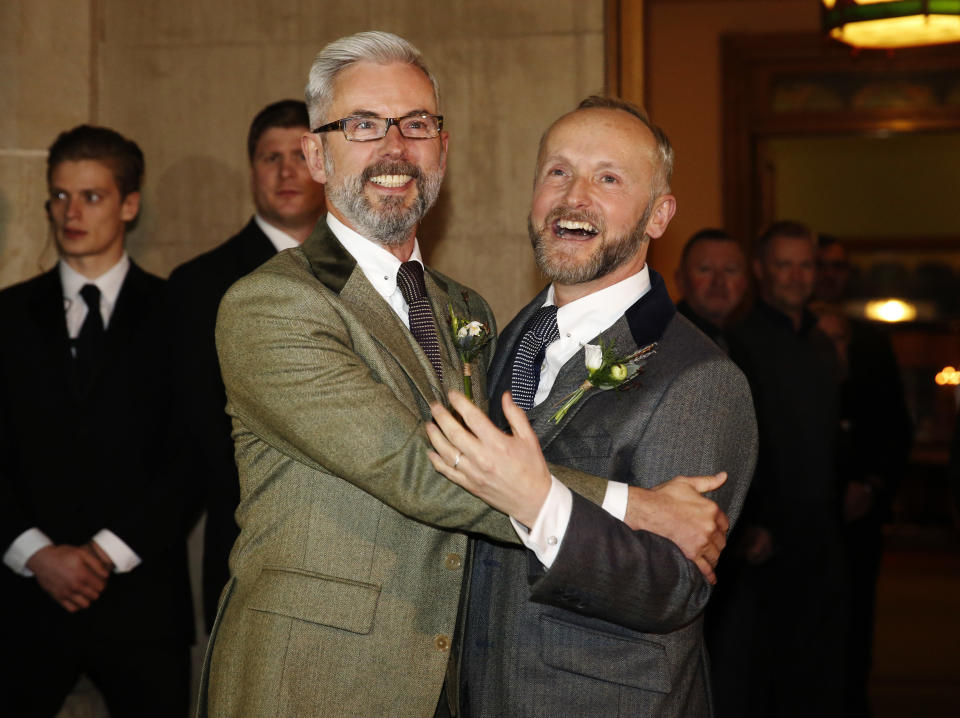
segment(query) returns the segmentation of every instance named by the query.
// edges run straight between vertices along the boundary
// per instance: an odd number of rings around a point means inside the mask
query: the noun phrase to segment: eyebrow
[[[347,117],[357,117],[380,118],[382,116],[375,112],[363,109],[355,109],[344,116]],[[419,115],[427,115],[436,114],[435,112],[422,108],[417,108],[397,116],[400,117],[405,117]]]
[[[76,193],[94,192],[101,193],[106,193],[111,189],[107,186],[101,187],[93,186],[95,187],[84,187],[76,190]],[[62,187],[55,186],[51,186],[49,190],[50,193],[64,192],[70,195],[70,191]]]
[[[620,173],[627,173],[628,171],[625,167],[612,161],[605,160],[595,166],[594,170],[614,170]],[[557,153],[546,156],[543,161],[542,165],[545,166],[550,163],[555,162],[559,162],[569,164],[574,164],[574,162],[561,153]]]

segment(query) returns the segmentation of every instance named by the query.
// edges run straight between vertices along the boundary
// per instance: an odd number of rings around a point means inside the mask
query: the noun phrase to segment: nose
[[[79,218],[81,213],[81,203],[79,197],[68,197],[65,201],[65,218],[68,219]]]
[[[586,206],[589,202],[588,182],[586,178],[574,176],[569,183],[564,198],[565,203],[571,207],[581,207]]]
[[[287,157],[283,157],[280,161],[280,166],[279,168],[281,177],[290,177],[294,175],[296,168],[294,159]]]
[[[406,148],[406,140],[400,132],[399,128],[395,124],[388,127],[385,137],[381,140],[382,144],[381,149],[383,155],[398,159],[404,155]]]

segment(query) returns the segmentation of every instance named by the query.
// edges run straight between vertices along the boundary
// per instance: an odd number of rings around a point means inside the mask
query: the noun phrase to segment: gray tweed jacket
[[[658,716],[692,718],[710,715],[709,668],[702,637],[702,614],[711,592],[708,583],[672,542],[645,532],[631,532],[626,525],[575,494],[570,523],[555,563],[546,572],[527,550],[481,539],[476,548],[464,647],[465,677],[462,696],[470,718]],[[750,392],[743,374],[698,330],[676,312],[660,277],[651,271],[652,289],[604,334],[623,355],[657,341],[657,349],[629,390],[590,391],[558,424],[551,419],[558,403],[587,377],[582,350],[563,367],[547,400],[528,412],[548,461],[631,484],[650,488],[676,475],[699,475],[728,470],[729,480],[712,496],[734,522],[739,513],[756,461],[757,433]],[[504,330],[488,378],[492,399],[508,387],[513,354],[525,324],[545,299],[541,293]],[[502,422],[498,399],[490,401],[491,415]]]

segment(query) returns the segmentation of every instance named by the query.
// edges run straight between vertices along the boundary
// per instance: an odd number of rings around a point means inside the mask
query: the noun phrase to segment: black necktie
[[[95,284],[86,284],[80,289],[80,294],[87,306],[88,311],[75,342],[76,352],[76,365],[78,378],[85,384],[89,381],[100,354],[105,334],[103,320],[100,307],[101,292]]]
[[[512,370],[511,385],[511,392],[514,402],[524,410],[532,409],[540,378],[540,368],[548,345],[560,338],[557,322],[557,307],[553,305],[541,307],[529,322],[518,346]]]
[[[442,383],[443,377],[440,347],[431,307],[426,294],[423,269],[418,261],[408,261],[401,265],[397,275],[397,284],[408,306],[409,328],[433,366],[438,378]]]

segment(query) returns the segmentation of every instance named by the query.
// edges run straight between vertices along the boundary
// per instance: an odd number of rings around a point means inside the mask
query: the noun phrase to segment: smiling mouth
[[[554,222],[553,227],[554,234],[559,238],[586,239],[594,237],[599,233],[599,229],[591,223],[579,220],[561,219]]]
[[[404,186],[413,179],[412,175],[406,174],[384,174],[370,177],[370,182],[382,187],[389,188],[398,188]]]

